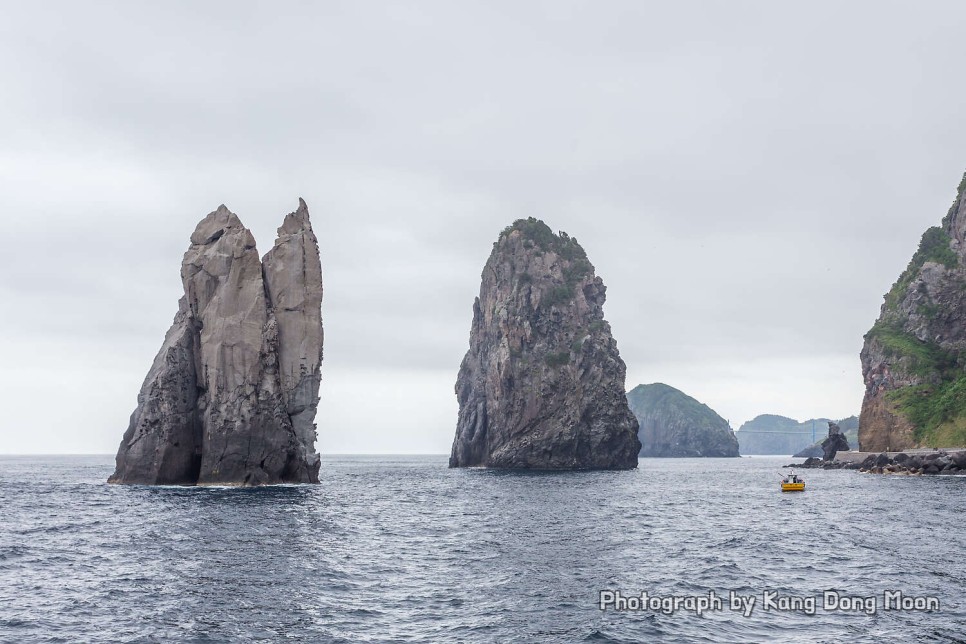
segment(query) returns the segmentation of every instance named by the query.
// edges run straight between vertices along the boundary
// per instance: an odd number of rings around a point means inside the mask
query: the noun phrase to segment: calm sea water
[[[479,470],[447,470],[445,457],[331,457],[323,460],[322,485],[254,489],[158,488],[105,485],[112,457],[0,457],[0,642],[508,642],[635,642],[664,641],[729,642],[958,641],[966,640],[966,534],[962,527],[966,478],[874,476],[842,471],[805,471],[809,492],[783,495],[777,490],[780,468],[789,458],[644,460],[638,471],[593,473],[513,473]],[[656,595],[744,594],[758,596],[770,589],[789,596],[819,596],[817,614],[756,610],[747,618],[726,609],[703,614],[600,611],[596,603],[601,589]],[[880,596],[886,589],[940,598],[939,612],[830,612],[821,610],[821,594],[830,588],[852,596]]]

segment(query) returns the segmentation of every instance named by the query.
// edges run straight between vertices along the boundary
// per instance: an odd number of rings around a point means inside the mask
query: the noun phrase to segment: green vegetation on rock
[[[944,350],[936,344],[922,341],[899,328],[897,324],[879,320],[865,337],[879,340],[886,356],[894,361],[905,360],[906,371],[928,381],[923,384],[904,387],[887,393],[895,412],[906,418],[914,427],[914,437],[918,444],[933,446],[966,445],[966,379],[960,357],[956,352]]]
[[[574,287],[581,280],[588,275],[592,273],[593,268],[589,261],[585,258],[575,258],[570,265],[565,268],[563,272],[565,281],[569,286]]]
[[[548,307],[570,301],[574,297],[575,293],[574,288],[566,284],[559,284],[548,289],[544,294],[541,301],[543,305]]]
[[[907,418],[914,426],[914,437],[919,444],[927,446],[966,446],[966,374],[936,385],[926,384],[907,387],[890,392],[887,396],[897,411]]]
[[[709,428],[728,423],[705,404],[664,383],[654,383],[647,385],[639,385],[626,394],[632,410],[647,410],[664,406],[672,406],[683,415],[687,416],[692,423],[703,428]]]
[[[955,199],[949,210],[942,221],[943,228],[948,229],[953,217],[958,209],[959,203],[962,198],[964,190],[966,187],[966,174],[965,172],[957,189],[957,194]]]
[[[926,262],[937,262],[949,268],[955,267],[958,263],[958,257],[950,246],[951,238],[942,227],[930,227],[922,236],[919,247],[905,270],[885,296],[887,308],[891,311],[895,311],[907,292],[910,285]]]
[[[533,217],[517,220],[502,231],[497,243],[515,231],[520,231],[523,235],[525,240],[524,245],[528,247],[527,243],[537,246],[544,252],[554,252],[568,260],[582,259],[586,261],[588,256],[575,237],[571,237],[565,232],[561,231],[556,235],[546,223]]]
[[[886,320],[878,320],[866,335],[866,339],[878,339],[886,356],[897,361],[904,358],[908,359],[908,368],[911,373],[924,377],[937,374],[941,377],[952,375],[946,373],[958,367],[957,355],[943,350],[935,344],[922,341],[910,333],[903,330],[897,323]]]
[[[570,361],[570,351],[563,351],[558,353],[548,354],[545,358],[546,364],[551,367],[559,367],[569,363]]]
[[[897,446],[966,446],[966,345],[962,340],[960,317],[966,289],[966,262],[961,261],[962,248],[955,248],[951,235],[961,227],[966,211],[963,201],[966,196],[966,177],[965,173],[958,186],[955,200],[939,226],[929,228],[923,234],[917,250],[886,296],[881,316],[866,335],[862,356],[864,378],[872,378],[875,385],[867,388],[863,410],[871,403],[873,412],[863,422],[863,448],[882,449]],[[924,274],[923,269],[926,263],[935,263],[947,269],[939,274]],[[906,421],[897,424],[890,417]],[[912,436],[906,432],[911,425]]]
[[[627,393],[627,400],[640,425],[639,434],[642,443],[641,456],[650,457],[735,457],[739,456],[738,443],[727,421],[709,407],[674,387],[661,383],[639,385]]]
[[[552,252],[568,262],[563,271],[564,283],[553,286],[543,295],[542,302],[547,307],[568,302],[574,298],[577,284],[587,276],[593,274],[593,267],[587,258],[586,252],[575,238],[562,231],[556,234],[542,221],[531,217],[527,219],[519,219],[503,230],[497,243],[515,231],[519,231],[523,234],[525,248],[539,248],[541,252]],[[519,280],[523,283],[529,283],[533,279],[525,272]]]

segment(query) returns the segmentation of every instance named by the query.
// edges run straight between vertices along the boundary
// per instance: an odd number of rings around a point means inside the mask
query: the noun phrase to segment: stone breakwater
[[[855,452],[840,455],[834,461],[824,461],[819,458],[809,458],[801,464],[790,464],[785,467],[813,469],[846,469],[869,473],[882,474],[935,475],[966,475],[966,449],[962,450],[937,450],[931,451],[867,453]]]

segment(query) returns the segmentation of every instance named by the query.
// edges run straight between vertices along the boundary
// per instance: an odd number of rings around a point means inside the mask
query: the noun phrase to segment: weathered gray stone
[[[640,443],[637,437],[638,423],[629,409],[624,391],[625,368],[607,322],[603,319],[604,285],[578,243],[563,233],[556,235],[542,222],[532,219],[518,221],[502,232],[483,270],[480,295],[476,300],[468,350],[455,383],[460,413],[450,461],[450,467],[481,466],[504,468],[565,469],[624,469],[636,467]]]
[[[306,204],[300,198],[298,210],[286,216],[274,246],[262,259],[264,276],[278,328],[278,356],[279,372],[286,409],[302,449],[302,457],[316,473],[320,465],[320,458],[313,447],[317,437],[314,420],[319,400],[320,368],[323,357],[323,332],[321,316],[321,305],[323,294],[322,271],[317,239],[312,229]]]
[[[889,455],[883,452],[876,457],[874,462],[875,466],[882,467],[893,463],[893,461]]]
[[[118,454],[116,471],[111,478],[112,482],[156,484],[179,484],[197,479],[201,464],[202,425],[198,407],[198,393],[195,356],[198,340],[198,322],[189,312],[186,298],[182,297],[179,303],[179,310],[145,379],[138,397],[138,406],[132,414]]]
[[[823,458],[826,461],[832,461],[838,451],[848,451],[850,447],[847,440],[841,431],[839,425],[832,421],[828,421],[828,437],[822,442]]]
[[[302,236],[303,246],[303,266],[286,262],[286,251],[268,259],[270,278],[267,285],[252,235],[224,205],[199,222],[183,260],[181,275],[185,293],[174,323],[142,387],[136,408],[118,451],[116,471],[109,480],[114,483],[255,485],[285,482],[318,482],[318,457],[314,448],[315,430],[307,431],[316,410],[322,335],[319,307],[322,288],[316,241],[310,227],[304,201],[297,212],[285,219],[278,244],[285,247],[293,236]],[[309,374],[295,381],[282,375],[280,366],[292,372],[292,361],[301,363],[303,354]],[[273,299],[293,305],[280,311],[272,304],[272,284],[279,290]]]

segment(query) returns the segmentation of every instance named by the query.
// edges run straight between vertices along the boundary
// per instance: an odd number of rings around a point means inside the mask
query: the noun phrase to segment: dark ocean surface
[[[644,459],[636,472],[524,473],[447,469],[445,457],[324,457],[320,485],[249,489],[106,486],[113,463],[111,456],[67,457],[0,457],[0,642],[48,642],[749,642],[966,641],[966,530],[966,477],[875,476],[846,471],[804,471],[808,492],[782,495],[777,482],[788,457],[725,459]],[[600,611],[597,606],[599,590],[620,590],[626,595],[724,595],[725,609],[704,614]],[[939,597],[938,613],[883,611],[881,604],[884,590]],[[770,589],[787,596],[817,596],[817,613],[764,611],[761,594]],[[822,592],[876,597],[876,613],[823,611]],[[728,610],[728,591],[758,597],[750,618]]]

